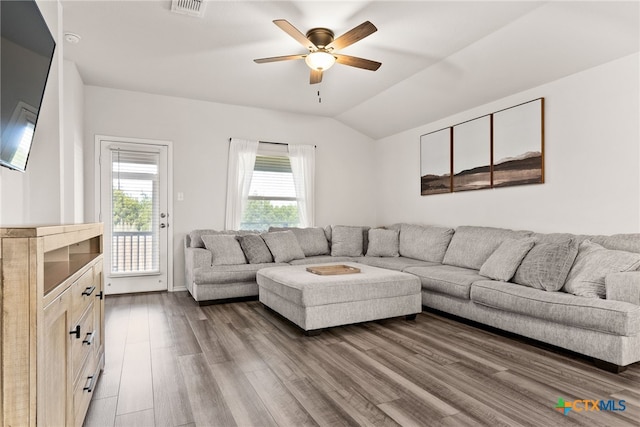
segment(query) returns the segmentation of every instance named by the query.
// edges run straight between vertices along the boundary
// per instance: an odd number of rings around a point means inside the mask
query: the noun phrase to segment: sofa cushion
[[[624,251],[636,253],[640,253],[640,233],[634,233],[630,234],[617,234],[608,236],[598,235],[587,238],[592,242],[600,245],[607,249]]]
[[[588,298],[583,298],[560,292],[549,292],[504,282],[483,280],[474,283],[471,289],[471,300],[479,304],[494,308],[571,326],[624,336],[632,336],[640,333],[640,306],[622,302]]]
[[[399,252],[401,256],[432,262],[442,263],[444,257],[453,235],[454,235],[454,230],[450,228],[433,226],[424,226],[412,224],[400,224],[400,243]]]
[[[332,226],[331,256],[353,256],[357,257],[364,255],[364,235],[368,230],[368,228],[357,226],[339,226]]]
[[[227,265],[246,264],[247,262],[239,242],[236,240],[236,236],[227,234],[220,234],[216,235],[203,235],[202,239],[205,245],[206,249],[212,253],[212,265]]]
[[[278,266],[284,266],[289,265],[284,263],[267,263],[263,264],[254,264],[228,265],[205,267],[195,268],[194,273],[193,282],[198,285],[207,284],[223,284],[249,282],[255,282],[257,271],[263,268]]]
[[[637,305],[640,305],[640,271],[631,271],[633,272],[610,273],[605,276],[606,298],[607,300],[611,300],[627,302]]]
[[[523,238],[521,239],[508,239],[503,242],[484,263],[480,269],[480,275],[488,277],[495,280],[508,281],[513,277],[517,269],[525,256],[535,244],[533,238]]]
[[[516,239],[530,236],[532,232],[524,231],[516,231],[507,229],[487,227],[466,226],[462,226],[457,228],[448,247],[443,260],[443,264],[479,270],[484,263],[503,241],[509,238]]]
[[[589,240],[602,246],[607,249],[627,251],[629,252],[640,253],[640,233],[621,234],[609,235],[575,235],[567,233],[534,233],[533,235],[536,239],[536,241],[548,243],[549,242],[559,243],[571,239],[578,245],[585,240]]]
[[[326,236],[323,228],[317,227],[301,228],[289,227],[285,228],[279,227],[270,227],[269,232],[278,231],[285,231],[289,230],[293,232],[296,237],[305,257],[320,255],[329,255],[330,253],[329,243]]]
[[[242,236],[236,236],[236,238],[239,242],[242,249],[247,259],[250,264],[268,263],[273,262],[273,257],[271,253],[263,239],[260,235],[249,234]]]
[[[368,245],[366,253],[366,257],[399,257],[399,231],[395,230],[390,230],[379,228],[368,230]]]
[[[356,262],[372,266],[394,270],[403,271],[408,267],[429,266],[436,266],[441,264],[403,257],[366,257],[355,258]]]
[[[447,265],[436,265],[425,267],[409,267],[404,270],[405,272],[417,275],[421,280],[422,288],[428,290],[457,297],[458,298],[469,299],[470,289],[473,282],[480,280],[486,280],[486,278],[480,275],[477,270]]]
[[[304,252],[302,250],[294,233],[290,231],[269,232],[262,235],[265,242],[273,256],[276,263],[285,263],[297,259],[301,259],[305,258]]]
[[[580,245],[577,257],[569,273],[565,284],[563,288],[564,291],[575,295],[594,298],[604,298],[606,293],[605,286],[605,277],[607,274],[637,270],[640,265],[640,254],[623,251],[607,249],[598,244],[594,243],[589,240],[585,240]]]
[[[577,245],[570,239],[554,243],[542,243],[537,241],[532,249],[527,254],[522,261],[514,276],[513,281],[518,284],[548,291],[557,291],[561,289],[578,252]]]

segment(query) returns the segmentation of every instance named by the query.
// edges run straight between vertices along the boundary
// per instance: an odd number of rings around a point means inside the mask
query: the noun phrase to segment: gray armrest
[[[212,265],[212,254],[209,250],[202,248],[193,248],[185,247],[185,271],[186,285],[190,290],[190,287],[193,282],[193,274],[195,269],[201,267],[207,266],[207,267]]]
[[[631,271],[633,272],[614,273],[610,274],[605,277],[606,293],[606,299],[632,303],[640,306],[640,271]]]

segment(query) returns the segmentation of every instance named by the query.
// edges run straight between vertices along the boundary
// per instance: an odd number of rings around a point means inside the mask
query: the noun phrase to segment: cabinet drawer
[[[78,319],[85,310],[88,305],[94,300],[97,290],[97,286],[95,286],[93,266],[87,270],[80,278],[73,283],[72,288],[72,319]]]
[[[94,389],[97,384],[99,373],[99,369],[96,358],[91,355],[83,366],[82,372],[76,383],[73,393],[73,404],[74,424],[76,427],[80,427],[83,425],[84,419],[92,397]]]
[[[75,380],[80,373],[84,361],[89,353],[93,358],[95,353],[93,349],[96,336],[94,317],[94,311],[93,302],[91,302],[87,310],[79,320],[72,326],[71,339],[72,369],[72,378]]]

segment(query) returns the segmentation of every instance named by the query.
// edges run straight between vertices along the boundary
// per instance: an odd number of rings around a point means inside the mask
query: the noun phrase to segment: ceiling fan
[[[292,55],[254,59],[255,63],[265,63],[291,60],[304,59],[311,70],[310,77],[310,84],[316,84],[322,82],[322,74],[336,62],[341,64],[372,71],[376,71],[382,64],[378,62],[362,58],[335,53],[336,51],[344,48],[374,33],[378,30],[371,22],[367,21],[357,26],[334,40],[334,32],[326,28],[311,28],[305,35],[290,23],[283,19],[273,20],[273,22],[308,50],[309,54]]]

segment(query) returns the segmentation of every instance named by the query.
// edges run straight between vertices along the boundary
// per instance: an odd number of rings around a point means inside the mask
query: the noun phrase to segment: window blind
[[[298,215],[298,209],[295,186],[289,157],[276,155],[257,155],[249,191],[248,202],[244,212],[241,224],[241,229],[265,230],[272,226],[280,227],[297,226],[299,222]]]
[[[268,200],[291,201],[296,201],[295,187],[290,162],[288,157],[265,156],[257,155],[253,175],[249,192],[249,200]]]
[[[113,241],[112,246],[112,273],[159,272],[159,153],[149,152],[138,152],[114,149],[111,153],[112,187],[112,200],[111,221]]]

